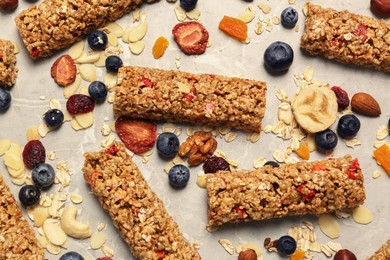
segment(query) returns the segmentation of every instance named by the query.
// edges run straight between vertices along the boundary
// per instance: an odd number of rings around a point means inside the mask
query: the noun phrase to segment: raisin
[[[211,157],[207,160],[205,162],[203,166],[203,169],[205,173],[214,173],[220,170],[228,170],[230,169],[229,164],[225,159],[221,157],[220,157],[215,156]]]
[[[346,108],[349,106],[350,102],[347,92],[340,87],[338,86],[333,86],[331,89],[335,94],[337,98],[337,102],[339,110],[341,110]]]
[[[93,111],[95,104],[92,98],[86,95],[80,94],[75,94],[70,97],[67,101],[66,106],[69,113],[74,114],[78,114],[87,113]]]
[[[45,155],[46,157],[45,149],[42,143],[38,140],[30,140],[24,147],[23,154],[22,152],[23,160],[23,161],[25,165],[28,169],[32,169],[39,164],[45,162]]]

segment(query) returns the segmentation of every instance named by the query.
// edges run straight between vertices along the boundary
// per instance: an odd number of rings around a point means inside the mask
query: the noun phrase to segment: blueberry
[[[293,28],[296,24],[298,20],[298,13],[295,9],[291,7],[288,7],[282,11],[281,16],[281,24],[287,28]]]
[[[9,91],[3,88],[0,88],[0,111],[5,111],[10,106],[11,100],[12,99]]]
[[[106,47],[108,42],[108,38],[106,34],[102,31],[96,30],[94,31],[88,35],[87,40],[89,45],[92,50],[104,50]]]
[[[331,151],[337,146],[338,140],[337,136],[332,130],[328,129],[321,132],[316,133],[315,138],[315,143],[318,149],[325,151]]]
[[[58,259],[60,260],[84,260],[84,258],[78,253],[73,251],[69,251],[71,252],[68,252],[63,255]]]
[[[110,72],[118,72],[119,68],[123,66],[123,63],[120,57],[113,55],[113,56],[108,56],[105,62],[105,66],[107,71]]]
[[[94,81],[89,85],[88,90],[89,95],[93,98],[93,99],[98,101],[103,100],[106,98],[108,92],[107,87],[103,82],[99,81]]]
[[[184,10],[188,12],[189,11],[193,10],[196,6],[197,4],[197,0],[180,0],[180,5]]]
[[[44,115],[44,120],[47,125],[51,127],[56,127],[60,126],[63,122],[64,119],[64,115],[62,111],[58,109],[49,109]]]
[[[37,204],[39,201],[41,193],[38,187],[34,185],[25,185],[20,189],[19,194],[18,196],[21,203],[25,206],[31,206]]]
[[[180,142],[177,136],[173,133],[168,132],[164,132],[158,136],[156,143],[157,145],[157,150],[160,156],[166,159],[173,158],[177,153],[179,149],[180,143]]]
[[[178,164],[174,166],[169,170],[168,175],[170,185],[176,188],[180,188],[186,186],[187,182],[188,183],[190,176],[190,172],[188,168],[186,166]]]
[[[346,114],[348,115],[344,115],[339,119],[337,127],[337,133],[343,138],[351,138],[355,136],[359,130],[360,128],[360,121],[355,115],[351,114]]]
[[[286,235],[281,237],[280,237],[277,242],[277,251],[282,255],[290,255],[294,253],[296,249],[297,245],[295,240],[293,237]]]
[[[32,178],[36,186],[40,188],[48,188],[53,184],[55,177],[55,171],[52,166],[46,163],[39,163],[32,171]]]
[[[267,161],[264,165],[264,166],[269,165],[273,167],[279,167],[279,164],[277,162],[273,161]]]
[[[277,42],[272,43],[266,50],[264,54],[264,60],[265,64],[271,71],[275,71],[276,72],[288,70],[292,63],[294,58],[294,53],[290,45],[284,42],[279,41],[275,41]]]

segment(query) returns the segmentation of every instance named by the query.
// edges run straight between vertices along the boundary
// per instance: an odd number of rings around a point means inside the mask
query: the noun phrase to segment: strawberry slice
[[[72,57],[68,55],[63,55],[57,59],[54,63],[51,68],[51,76],[57,84],[61,85],[62,86],[67,86],[71,84],[75,81],[77,72],[77,69],[74,61]]]
[[[140,119],[135,119],[127,117],[122,116],[117,119],[115,123],[115,129],[119,137],[128,149],[136,154],[140,154],[145,152],[151,149],[156,141],[157,135],[157,125],[152,122]]]
[[[198,22],[192,21],[190,22],[183,22],[175,25],[172,31],[173,36],[180,48],[185,54],[190,55],[198,55],[204,53],[207,47],[209,36],[208,32],[203,25]]]

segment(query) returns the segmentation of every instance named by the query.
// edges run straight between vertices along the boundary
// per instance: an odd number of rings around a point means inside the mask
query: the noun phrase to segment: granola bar
[[[390,72],[390,54],[388,50],[390,49],[390,23],[384,20],[379,20],[361,15],[352,13],[345,10],[339,11],[329,8],[323,8],[310,2],[306,4],[307,10],[307,14],[305,22],[305,31],[301,39],[301,47],[313,55],[321,55],[329,59],[333,59],[343,63],[348,63],[376,69],[381,71]]]
[[[11,41],[5,40],[0,39],[0,87],[10,88],[11,87],[15,84],[17,76],[18,69],[16,67],[16,57],[14,53],[14,46],[12,42]]]
[[[208,220],[207,229],[211,231],[226,223],[268,219],[288,216],[312,214],[321,214],[338,210],[357,207],[365,201],[365,191],[363,183],[363,176],[357,159],[353,159],[349,154],[341,158],[333,158],[321,161],[307,162],[301,162],[294,164],[286,164],[279,167],[266,166],[255,170],[245,170],[230,172],[221,171],[214,174],[210,174],[207,178],[208,208]]]
[[[108,212],[121,235],[129,246],[132,253],[136,258],[143,259],[201,259],[195,248],[187,241],[180,231],[178,226],[166,210],[163,203],[151,189],[137,167],[132,161],[130,156],[126,151],[122,143],[116,142],[110,148],[96,152],[85,154],[85,161],[83,169],[84,179],[90,184],[92,191],[98,198],[104,209]]]
[[[16,201],[0,173],[0,252],[0,259],[13,259],[18,260],[22,259],[31,260],[44,260],[44,249],[39,246],[34,231],[22,214],[22,212],[18,206]]]
[[[32,6],[26,10],[22,11],[15,19],[20,35],[30,55],[34,59],[52,55],[54,52],[70,46],[94,30],[103,26],[109,22],[116,20],[137,7],[144,0],[122,0],[114,1],[104,0],[100,1],[92,0],[45,0],[37,6]]]
[[[266,102],[266,83],[253,80],[209,74],[195,74],[186,72],[129,66],[120,68],[118,75],[118,84],[114,104],[114,114],[118,116],[125,116],[158,120],[165,120],[173,122],[188,122],[213,126],[223,126],[236,128],[251,132],[260,132],[262,119],[264,117]]]
[[[369,260],[390,260],[390,240],[389,240],[379,248],[375,253],[375,254],[368,258],[366,259]]]

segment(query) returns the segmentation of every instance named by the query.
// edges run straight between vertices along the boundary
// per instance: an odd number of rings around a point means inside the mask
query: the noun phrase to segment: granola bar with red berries
[[[380,20],[346,11],[347,10],[339,11],[329,8],[324,8],[309,2],[304,5],[307,10],[305,24],[305,30],[301,40],[301,47],[309,53],[313,55],[321,55],[329,59],[333,59],[339,62],[373,68],[381,71],[390,72],[390,55],[389,51],[390,45],[390,23],[385,20]]]
[[[17,203],[9,188],[5,182],[1,174],[0,175],[0,252],[0,259],[15,259],[38,260],[44,260],[44,249],[38,245],[38,242],[34,231],[23,216],[22,212]]]
[[[11,41],[5,40],[0,39],[0,87],[10,88],[11,87],[15,84],[17,76],[18,69],[16,67],[16,57],[14,53],[14,46],[12,42]]]
[[[267,166],[254,170],[243,170],[231,172],[227,171],[221,171],[207,176],[208,210],[208,220],[207,229],[212,231],[226,223],[241,222],[310,214],[321,214],[349,208],[355,208],[363,204],[366,197],[363,181],[364,177],[357,159],[353,159],[349,154],[341,158],[331,158],[321,161],[305,162],[299,162],[295,164],[284,164],[279,167]]]
[[[112,218],[114,224],[125,241],[129,246],[132,253],[137,259],[150,259],[154,260],[161,259],[200,259],[198,252],[182,234],[177,224],[169,214],[165,208],[163,203],[151,189],[136,165],[131,159],[122,143],[116,142],[110,148],[102,150],[98,152],[90,152],[85,154],[85,161],[83,169],[84,178],[90,185],[93,193],[96,195],[102,206]]]
[[[114,104],[114,115],[119,116],[125,116],[157,120],[166,120],[172,122],[188,122],[215,127],[231,127],[250,132],[260,132],[262,120],[265,114],[267,83],[248,79],[210,74],[197,74],[172,70],[163,70],[159,69],[129,66],[120,68],[118,75],[118,84]]]
[[[390,259],[390,240],[389,240],[381,246],[375,253],[375,254],[368,258],[366,259],[369,260],[381,260]]]

